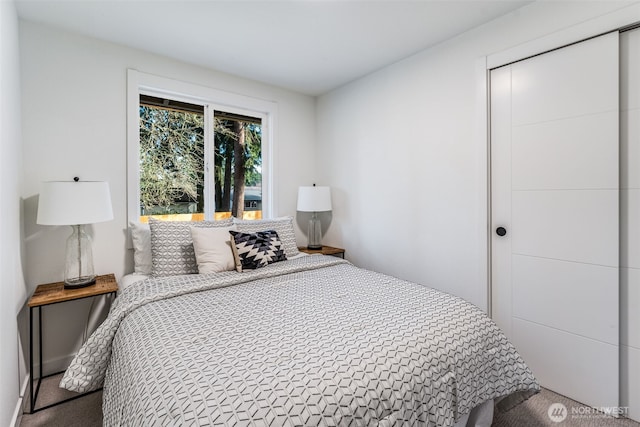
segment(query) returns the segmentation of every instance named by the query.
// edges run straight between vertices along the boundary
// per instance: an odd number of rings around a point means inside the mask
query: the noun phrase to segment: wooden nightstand
[[[28,302],[29,312],[30,354],[29,358],[30,368],[30,414],[77,398],[89,393],[80,394],[76,396],[36,409],[35,406],[41,382],[43,378],[42,371],[42,307],[48,305],[102,295],[109,294],[114,296],[118,290],[118,286],[114,274],[109,274],[96,277],[96,283],[90,286],[74,289],[64,289],[64,282],[59,282],[47,284],[39,285]],[[34,378],[33,357],[33,312],[36,307],[38,311],[39,372],[36,389],[34,394],[33,380]],[[48,375],[49,376],[56,375],[57,373]]]
[[[304,252],[310,254],[317,254],[330,255],[343,258],[344,260],[345,254],[345,249],[327,246],[322,246],[322,249],[309,249],[306,247],[298,247],[299,251]]]

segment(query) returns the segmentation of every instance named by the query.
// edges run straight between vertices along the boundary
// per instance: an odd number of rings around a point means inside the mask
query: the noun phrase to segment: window
[[[204,219],[204,184],[205,156],[204,133],[204,107],[192,104],[174,102],[170,100],[146,95],[140,95],[140,135],[139,160],[140,216],[145,220],[150,216],[173,216],[177,217],[194,216],[198,219]]]
[[[273,103],[147,75],[130,69],[128,93],[129,102],[128,151],[129,189],[128,204],[129,220],[144,222],[151,216],[172,220],[189,220],[222,219],[232,215],[243,219],[257,219],[271,216],[270,147],[271,125],[276,110]],[[133,111],[137,113],[134,121]]]
[[[262,199],[262,121],[255,117],[235,115],[222,111],[214,111],[215,139],[214,181],[215,185],[215,210],[216,218],[223,218],[231,215],[238,218],[251,219],[259,219],[263,216],[261,211]]]
[[[262,181],[261,167],[262,163],[262,120],[257,117],[245,116],[213,110],[213,126],[206,122],[203,106],[140,94],[140,215],[143,221],[150,216],[203,220],[205,215],[205,201],[211,192],[207,187],[213,186],[215,218],[222,219],[231,216],[248,219],[261,219]],[[213,152],[206,155],[205,132],[214,132]],[[211,170],[206,159],[213,159],[213,174],[206,174],[205,170]]]

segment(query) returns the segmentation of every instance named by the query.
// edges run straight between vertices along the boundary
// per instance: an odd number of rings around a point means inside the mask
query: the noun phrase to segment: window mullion
[[[214,178],[215,170],[215,140],[214,109],[210,104],[204,104],[204,140],[205,148],[204,159],[205,163],[204,168],[204,211],[206,220],[214,220],[215,212],[215,182]]]

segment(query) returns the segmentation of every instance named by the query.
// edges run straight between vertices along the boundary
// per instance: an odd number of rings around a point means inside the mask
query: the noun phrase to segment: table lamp
[[[308,249],[322,249],[321,239],[322,235],[321,224],[317,216],[317,212],[332,211],[330,188],[328,187],[314,186],[299,187],[297,207],[297,210],[303,212],[312,212],[312,216],[308,224]]]
[[[77,177],[72,181],[55,181],[43,182],[39,197],[37,217],[37,223],[44,225],[71,225],[72,233],[66,242],[66,248],[64,288],[80,288],[94,284],[96,280],[94,270],[91,239],[84,230],[84,225],[112,220],[113,213],[108,182],[98,181],[80,181]]]

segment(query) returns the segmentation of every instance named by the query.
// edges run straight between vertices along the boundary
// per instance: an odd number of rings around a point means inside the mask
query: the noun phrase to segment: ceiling
[[[74,32],[159,54],[179,60],[311,95],[319,95],[521,7],[532,1],[498,0],[440,0],[405,1],[319,0],[262,1],[172,0],[17,0],[18,15],[23,19],[55,26]]]

